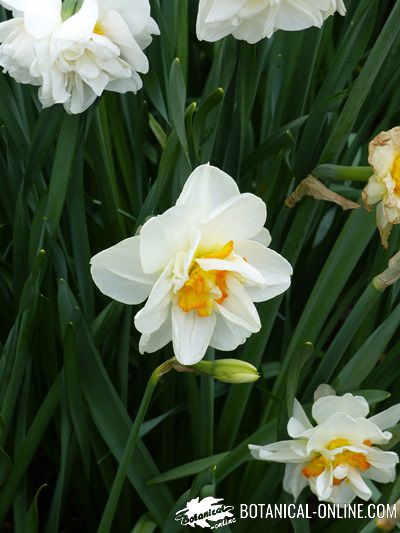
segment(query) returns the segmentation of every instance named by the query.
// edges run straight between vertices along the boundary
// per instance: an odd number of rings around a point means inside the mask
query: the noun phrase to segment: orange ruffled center
[[[190,279],[187,280],[184,285],[178,292],[179,297],[178,304],[185,313],[196,309],[199,317],[204,317],[208,316],[212,313],[214,302],[221,304],[228,296],[226,288],[226,270],[215,270],[205,271],[195,262],[189,271]],[[232,253],[234,244],[232,240],[217,251],[198,257],[204,259],[208,258],[213,259],[225,259]]]
[[[395,161],[391,170],[391,176],[395,183],[395,191],[400,194],[400,155]]]
[[[303,475],[307,478],[320,476],[331,463],[333,470],[342,463],[346,463],[353,467],[358,468],[363,472],[370,467],[370,464],[368,463],[364,454],[355,452],[348,450],[344,450],[344,451],[335,455],[334,461],[330,461],[321,455],[311,461],[302,471]],[[333,450],[337,448],[350,445],[349,441],[339,438],[330,442],[327,447],[329,450]],[[340,479],[333,478],[333,485],[339,485],[347,478]],[[371,447],[371,442],[367,439],[363,444]]]

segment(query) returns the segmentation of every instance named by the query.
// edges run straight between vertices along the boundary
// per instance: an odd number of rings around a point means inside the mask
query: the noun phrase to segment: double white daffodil
[[[372,167],[374,173],[363,192],[363,202],[366,208],[370,211],[372,205],[379,202],[376,211],[377,224],[380,232],[382,242],[385,248],[388,248],[388,239],[394,224],[400,224],[400,126],[389,131],[380,133],[369,145],[369,162]]]
[[[197,22],[197,35],[200,40],[216,41],[231,34],[237,39],[244,40],[250,43],[255,43],[266,37],[271,37],[274,32],[278,30],[294,31],[301,30],[314,26],[321,27],[325,19],[337,11],[342,15],[346,14],[346,9],[343,0],[200,0]]]
[[[383,483],[393,482],[395,478],[395,466],[399,461],[398,455],[393,452],[380,450],[377,446],[387,444],[393,435],[385,430],[395,425],[400,420],[400,403],[367,419],[369,408],[367,401],[362,397],[349,394],[339,397],[331,395],[320,398],[312,406],[312,416],[318,425],[313,427],[299,402],[295,400],[293,414],[288,423],[288,433],[294,440],[283,441],[263,446],[249,445],[252,455],[258,459],[286,463],[284,482],[284,489],[296,499],[304,488],[308,485],[319,500],[343,505],[349,503],[357,496],[366,501],[373,495],[364,478]]]
[[[13,11],[14,18],[0,24],[0,66],[19,82],[40,86],[39,98],[44,108],[56,104],[63,104],[68,113],[82,113],[106,90],[122,93],[130,91],[137,92],[143,85],[139,74],[148,72],[148,61],[143,51],[150,43],[154,34],[159,34],[158,26],[150,16],[150,5],[148,0],[85,0],[78,12],[64,21],[62,17],[62,0],[0,0],[0,4]]]
[[[135,316],[135,326],[142,334],[139,347],[141,353],[156,351],[172,340],[175,354],[179,362],[185,365],[195,364],[202,359],[208,346],[225,351],[233,350],[262,327],[254,302],[268,300],[282,293],[289,287],[292,271],[290,264],[277,253],[268,248],[272,238],[264,227],[266,219],[266,206],[261,199],[250,193],[241,194],[234,180],[229,176],[215,167],[204,165],[197,168],[188,179],[175,205],[163,214],[152,218],[143,225],[140,235],[125,240],[93,257],[91,270],[94,281],[101,291],[114,299],[127,304],[139,304],[147,299],[146,305]]]

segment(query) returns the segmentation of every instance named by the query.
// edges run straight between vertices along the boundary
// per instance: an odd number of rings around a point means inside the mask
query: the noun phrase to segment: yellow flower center
[[[98,21],[95,26],[93,31],[95,32],[93,33],[100,35],[104,35],[104,31],[103,33],[101,25]]]
[[[226,270],[219,271],[215,270],[207,271],[203,270],[198,264],[194,263],[189,272],[190,279],[187,280],[184,285],[178,292],[179,297],[178,304],[185,313],[193,310],[197,310],[198,316],[203,317],[208,316],[212,313],[214,302],[221,304],[228,296],[226,289]],[[219,250],[199,257],[203,259],[207,258],[220,259],[225,259],[232,253],[234,244],[231,240]]]
[[[332,462],[321,455],[320,455],[314,459],[302,470],[302,474],[307,478],[316,477],[323,473],[327,467],[331,464],[333,469],[343,463],[346,463],[353,467],[358,468],[363,472],[370,467],[370,464],[368,463],[364,454],[355,452],[349,450],[345,450],[342,452],[337,454]],[[350,445],[349,440],[339,438],[334,440],[333,440],[328,444],[327,449],[332,450],[341,447]],[[333,485],[340,485],[346,478],[340,479],[333,478]],[[369,446],[372,444],[367,440],[362,444]]]
[[[328,448],[329,450],[333,450],[339,447],[346,446],[347,446],[350,444],[348,440],[347,439],[339,438],[334,440],[329,443]]]
[[[391,176],[395,183],[395,189],[397,193],[400,193],[400,155],[395,161],[391,170]]]

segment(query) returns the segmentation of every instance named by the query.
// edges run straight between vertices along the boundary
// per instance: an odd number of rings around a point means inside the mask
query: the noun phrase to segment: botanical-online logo
[[[211,497],[207,497],[200,501],[198,497],[188,502],[185,508],[177,512],[175,520],[180,521],[182,525],[188,525],[192,527],[197,526],[214,529],[227,525],[237,522],[232,513],[233,506],[227,506],[220,502],[224,502],[222,498],[218,499]]]

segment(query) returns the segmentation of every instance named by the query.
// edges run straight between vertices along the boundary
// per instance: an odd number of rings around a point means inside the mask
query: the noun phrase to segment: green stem
[[[312,175],[320,179],[327,180],[338,180],[342,181],[349,180],[354,181],[367,182],[373,174],[373,170],[368,166],[364,167],[346,166],[342,166],[326,164],[318,166],[312,173]]]
[[[200,429],[200,457],[207,457],[213,454],[214,430],[214,390],[215,384],[214,379],[211,379],[206,375],[200,377],[200,404],[201,408]],[[206,355],[207,360],[214,360],[215,353],[214,349],[208,348]]]
[[[128,438],[117,472],[97,533],[110,533],[114,516],[126,476],[128,467],[130,463],[138,438],[140,429],[147,411],[150,402],[154,391],[159,380],[162,376],[173,368],[172,364],[176,359],[171,359],[159,366],[152,374],[149,380],[143,397],[135,420]]]

